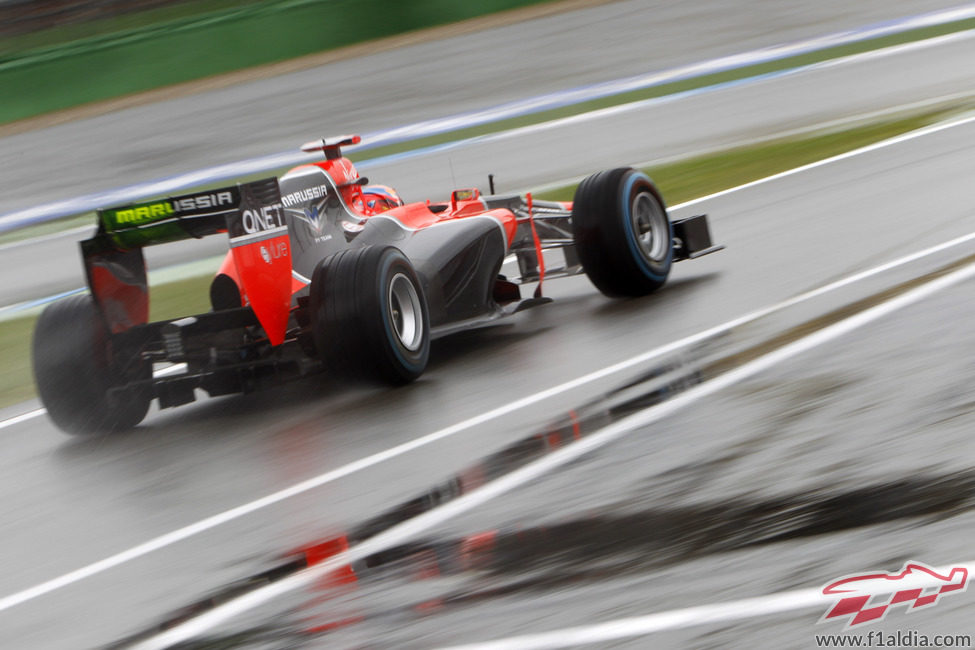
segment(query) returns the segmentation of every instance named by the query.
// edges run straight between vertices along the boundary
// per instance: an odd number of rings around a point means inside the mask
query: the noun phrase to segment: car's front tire
[[[367,246],[342,251],[322,260],[315,269],[311,283],[309,304],[314,347],[330,374],[400,384],[415,380],[425,369],[429,358],[430,329],[427,305],[419,278],[409,261],[401,251],[391,246]]]
[[[630,168],[619,168],[591,175],[578,186],[574,198],[572,215],[575,249],[584,270],[595,286],[606,295],[617,297],[646,295],[665,285],[673,260],[673,234],[663,199],[651,180],[643,172]]]
[[[77,434],[109,433],[132,428],[145,418],[151,399],[151,389],[148,385],[125,387],[129,381],[151,379],[152,365],[134,355],[119,354],[113,350],[108,330],[91,295],[78,295],[49,304],[39,317],[35,327],[32,348],[34,376],[39,395],[50,417],[59,428],[68,433]]]

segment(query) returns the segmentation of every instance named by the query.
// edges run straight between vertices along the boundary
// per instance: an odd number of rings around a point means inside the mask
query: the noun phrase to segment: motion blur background
[[[110,0],[86,2],[73,2],[65,0],[3,0],[0,4],[0,35],[6,37],[39,31],[56,26],[89,24],[94,20],[122,15],[141,10],[180,3],[169,0]]]
[[[975,175],[975,4],[944,0],[747,0],[457,1],[443,0],[103,1],[0,0],[0,645],[25,648],[166,647],[161,631],[191,627],[185,648],[440,647],[501,639],[500,647],[571,647],[603,623],[594,647],[816,648],[815,634],[845,632],[840,623],[817,623],[829,603],[815,593],[837,577],[870,570],[897,571],[910,559],[938,567],[970,566],[975,491],[971,280],[975,235],[971,180]],[[417,383],[402,388],[348,387],[324,379],[158,411],[130,434],[85,439],[66,436],[50,424],[34,394],[29,352],[33,323],[44,304],[85,289],[77,242],[93,231],[93,207],[274,173],[303,159],[296,146],[311,138],[354,132],[368,136],[352,156],[372,181],[392,185],[408,200],[445,199],[452,186],[483,186],[493,173],[501,190],[570,199],[581,176],[628,164],[649,169],[677,218],[707,211],[723,252],[676,266],[666,288],[642,300],[607,300],[582,276],[545,285],[555,303],[518,314],[506,325],[435,341],[430,369]],[[150,250],[154,308],[183,313],[207,308],[206,287],[227,243],[218,237]],[[527,468],[534,472],[505,492],[418,528],[324,576],[307,573],[346,546],[351,549]],[[970,594],[963,592],[909,617],[897,609],[877,629],[970,635]],[[562,454],[611,430],[621,434],[572,459]],[[759,370],[733,374],[794,344],[806,346]],[[843,335],[830,327],[880,308]],[[790,604],[779,609],[749,600],[778,594]],[[264,590],[312,575],[277,598]],[[727,603],[721,616],[684,608]]]

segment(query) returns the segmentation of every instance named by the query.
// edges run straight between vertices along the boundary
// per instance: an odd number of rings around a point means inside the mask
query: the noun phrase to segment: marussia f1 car
[[[34,374],[40,397],[55,425],[72,434],[129,429],[143,420],[154,397],[162,409],[191,402],[198,387],[212,396],[243,392],[322,370],[334,375],[401,384],[417,379],[427,365],[431,339],[487,323],[548,301],[541,291],[544,280],[584,273],[608,296],[643,296],[664,285],[673,262],[715,252],[705,215],[670,222],[660,193],[645,174],[627,167],[596,173],[579,184],[572,203],[533,200],[531,196],[483,195],[476,189],[453,190],[449,202],[405,204],[391,187],[368,184],[339,148],[361,142],[357,135],[307,142],[304,152],[323,152],[326,160],[299,166],[281,177],[98,211],[98,232],[80,244],[90,292],[51,303],[38,318],[33,341]],[[144,246],[219,233],[229,235],[229,251],[210,287],[211,312],[150,323]],[[509,255],[517,260],[519,277],[507,278],[499,273]],[[564,264],[546,267],[545,251],[561,249]],[[519,284],[538,283],[533,296],[523,300]],[[154,373],[154,364],[168,364],[168,372]]]

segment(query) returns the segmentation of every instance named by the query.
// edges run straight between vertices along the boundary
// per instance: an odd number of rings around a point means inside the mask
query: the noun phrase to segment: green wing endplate
[[[146,267],[142,247],[221,233],[261,231],[275,227],[284,228],[279,186],[276,177],[234,186],[98,210],[98,229],[94,236],[80,243],[89,287],[112,332],[116,333],[146,322],[148,315],[148,293]]]
[[[98,210],[98,231],[94,238],[101,248],[113,248],[117,250],[126,250],[190,238],[198,238],[226,231],[228,218],[241,210],[242,187],[252,194],[278,194],[277,178],[270,178],[245,184]]]

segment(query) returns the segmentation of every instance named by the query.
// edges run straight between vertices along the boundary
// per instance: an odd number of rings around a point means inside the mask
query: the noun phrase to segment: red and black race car
[[[572,203],[533,201],[531,196],[482,195],[476,188],[453,190],[449,202],[405,204],[391,188],[370,184],[341,153],[340,147],[359,143],[358,135],[307,142],[304,152],[323,152],[326,160],[299,166],[281,177],[98,211],[98,232],[81,245],[90,293],[51,303],[38,318],[33,343],[34,374],[41,399],[54,423],[69,433],[107,432],[133,427],[143,419],[154,397],[162,409],[194,401],[197,387],[212,395],[239,393],[315,372],[400,384],[414,380],[426,369],[431,339],[487,323],[550,300],[541,294],[544,280],[584,273],[608,296],[642,296],[664,285],[673,261],[697,257],[722,248],[713,245],[705,215],[670,222],[661,195],[646,174],[627,167],[592,174],[579,185]],[[211,312],[150,323],[144,246],[227,232],[230,249],[210,288]],[[519,277],[501,276],[502,264],[516,259]],[[538,283],[532,298],[522,298],[520,284]],[[546,251],[561,250],[557,266],[546,266]],[[153,372],[156,364],[167,364],[164,372]]]

